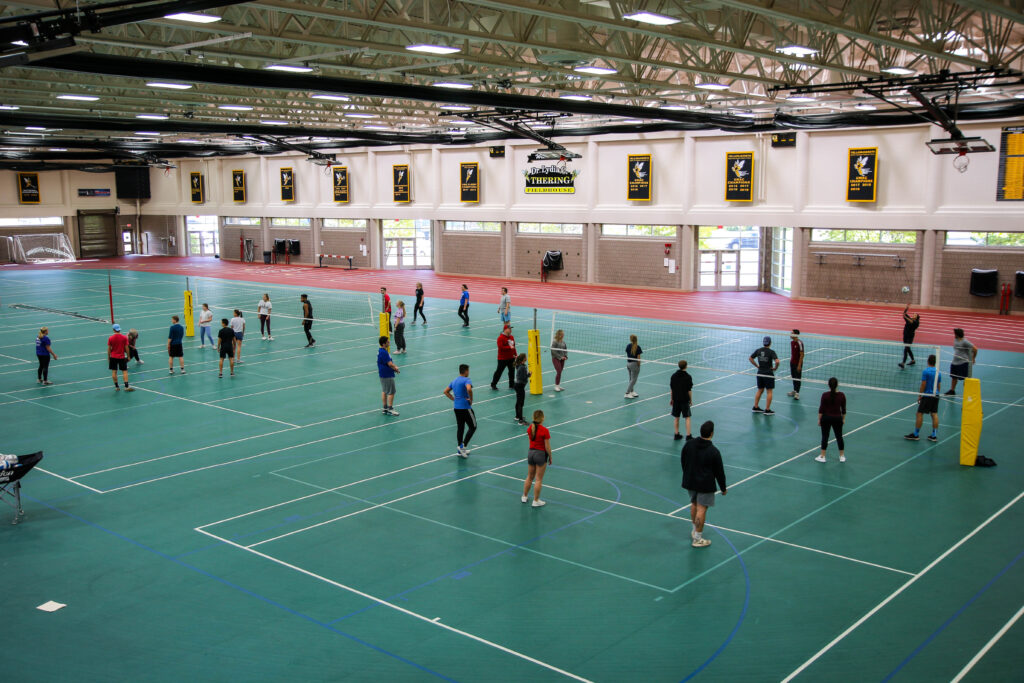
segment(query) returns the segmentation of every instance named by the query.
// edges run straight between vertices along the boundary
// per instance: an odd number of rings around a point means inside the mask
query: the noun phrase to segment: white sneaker
[[[556,385],[555,384],[554,389],[556,392],[560,392],[564,390],[560,385]]]
[[[624,398],[632,398],[632,394],[628,392],[624,394]]]
[[[795,391],[789,391],[788,393],[787,391],[787,396],[791,397],[795,396]]]
[[[794,392],[793,397],[795,400],[799,400],[800,398],[800,397],[799,393],[795,393]]]
[[[205,347],[205,345],[200,345],[199,347],[200,349],[204,349]]]
[[[137,361],[137,364],[144,364],[144,361],[140,359],[140,360]]]
[[[841,455],[839,459],[840,462],[842,463],[846,462],[846,460],[845,455]]]
[[[273,341],[273,337],[272,336],[268,336],[267,339],[269,341]]]
[[[546,502],[542,500],[537,499],[532,502],[531,506],[534,507],[541,507],[547,504],[546,503]]]
[[[174,370],[172,368],[170,371],[169,369],[169,374],[172,375],[174,374]]]
[[[826,463],[826,458],[822,455],[820,455],[815,458],[815,461],[824,463],[825,461]]]
[[[631,393],[631,398],[635,398],[639,397],[639,394],[634,391],[634,392]]]
[[[521,502],[523,503],[527,503],[528,501],[528,497],[524,495],[522,496],[521,497]]]
[[[265,335],[262,335],[261,338],[262,340],[266,340],[267,339]]]
[[[694,539],[691,544],[694,548],[706,547],[711,545],[711,541],[703,537],[698,539]]]

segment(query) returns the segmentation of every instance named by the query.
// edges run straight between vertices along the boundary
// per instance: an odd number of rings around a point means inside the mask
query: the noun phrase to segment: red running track
[[[193,276],[205,276],[236,280],[373,292],[386,285],[391,296],[411,297],[417,281],[423,283],[427,297],[458,300],[463,282],[469,286],[473,303],[497,304],[502,286],[508,286],[515,307],[534,307],[776,330],[797,328],[803,332],[894,341],[900,342],[903,324],[899,307],[882,305],[796,300],[766,292],[682,292],[586,284],[513,280],[476,276],[442,275],[429,270],[354,270],[229,262],[209,258],[128,256],[121,258],[37,266],[11,266],[11,270],[23,268],[64,269],[116,269]],[[924,310],[916,342],[952,346],[954,327],[964,328],[967,337],[981,349],[1024,352],[1024,321],[1018,316],[1004,316],[988,313],[937,310]]]

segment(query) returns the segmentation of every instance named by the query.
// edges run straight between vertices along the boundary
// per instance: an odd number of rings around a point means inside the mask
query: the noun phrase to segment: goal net
[[[15,235],[11,237],[12,241],[13,260],[18,263],[75,262],[76,258],[67,235],[60,233],[43,233],[45,234]]]

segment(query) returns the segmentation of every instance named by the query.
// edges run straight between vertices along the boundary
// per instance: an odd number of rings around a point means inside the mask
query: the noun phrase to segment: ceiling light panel
[[[311,96],[312,99],[332,101],[350,101],[351,98],[342,95],[328,94],[315,94]]]
[[[286,64],[272,64],[264,67],[267,70],[295,73],[309,73],[315,70],[311,67]]]
[[[96,101],[100,99],[98,96],[84,95],[63,94],[56,97],[57,99],[75,101]]]
[[[617,70],[611,68],[596,66],[581,66],[573,68],[575,72],[597,75],[611,75],[617,73]]]
[[[174,13],[176,14],[165,15],[164,18],[169,19],[197,23],[206,24],[218,22],[221,18],[217,16],[211,15],[192,13]]]
[[[638,11],[630,14],[623,15],[623,19],[628,19],[639,22],[662,26],[675,24],[680,22],[680,19],[668,16],[645,11]]]
[[[460,52],[459,48],[435,44],[414,44],[412,45],[407,45],[404,49],[411,51],[431,54],[446,55]]]
[[[181,90],[185,90],[193,88],[192,84],[165,82],[150,82],[146,83],[147,87],[166,89]]]

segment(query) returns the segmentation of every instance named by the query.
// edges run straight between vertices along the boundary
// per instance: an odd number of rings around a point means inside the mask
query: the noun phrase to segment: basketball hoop
[[[955,169],[962,174],[968,170],[969,163],[968,150],[964,148],[962,148],[952,162]]]

